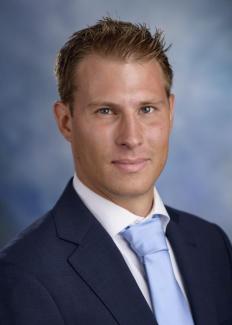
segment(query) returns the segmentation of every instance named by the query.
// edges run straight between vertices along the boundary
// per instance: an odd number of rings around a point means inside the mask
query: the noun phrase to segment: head
[[[173,78],[173,72],[168,60],[166,53],[170,46],[166,48],[164,37],[162,31],[158,30],[152,35],[145,24],[133,24],[129,22],[118,21],[107,17],[100,21],[95,25],[81,30],[73,34],[65,45],[61,49],[58,55],[55,70],[57,78],[59,95],[62,102],[68,104],[71,110],[75,91],[77,91],[78,87],[76,69],[84,59],[91,54],[97,54],[106,58],[109,57],[124,61],[131,59],[137,61],[148,61],[152,59],[156,60],[159,64],[162,70],[164,77],[167,96],[170,96]]]
[[[55,105],[55,114],[60,131],[71,144],[76,172],[82,182],[95,192],[140,215],[145,215],[151,206],[153,195],[153,187],[163,168],[167,158],[169,137],[172,124],[173,112],[173,95],[171,95],[172,71],[167,58],[165,44],[162,33],[158,30],[153,37],[144,25],[135,25],[106,18],[93,26],[75,33],[60,51],[57,62],[57,74],[60,99]]]

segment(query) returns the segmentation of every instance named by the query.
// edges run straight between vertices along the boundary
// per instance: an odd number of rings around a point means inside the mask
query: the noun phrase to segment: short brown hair
[[[167,96],[170,95],[173,77],[173,72],[168,60],[166,53],[170,46],[166,48],[163,32],[157,29],[153,36],[145,24],[134,24],[117,20],[107,17],[105,17],[94,25],[81,30],[73,34],[61,49],[57,57],[56,67],[55,71],[57,76],[59,96],[62,101],[71,105],[73,100],[73,93],[77,85],[74,84],[75,68],[87,55],[94,53],[101,55],[113,57],[125,60],[131,58],[135,60],[143,60],[156,59],[159,63],[165,76]]]

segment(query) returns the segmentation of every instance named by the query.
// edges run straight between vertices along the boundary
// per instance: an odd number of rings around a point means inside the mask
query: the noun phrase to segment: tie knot
[[[159,215],[152,216],[152,218],[140,223],[138,223],[128,227],[124,230],[121,233],[124,238],[128,242],[135,253],[141,257],[150,254],[155,253],[159,251],[168,250],[162,226],[161,220]]]

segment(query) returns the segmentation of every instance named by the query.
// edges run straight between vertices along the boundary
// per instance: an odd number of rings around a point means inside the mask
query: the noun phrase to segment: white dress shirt
[[[78,194],[83,202],[108,233],[111,237],[120,251],[143,295],[152,310],[152,306],[148,286],[145,276],[145,270],[143,266],[140,262],[136,254],[132,250],[128,244],[121,235],[120,232],[126,227],[131,224],[144,221],[144,217],[138,216],[108,200],[97,194],[84,185],[78,178],[75,173],[73,181],[73,185],[75,190]],[[166,232],[166,228],[170,218],[164,205],[155,187],[154,188],[154,204],[149,214],[145,218],[150,218],[155,214],[162,214],[162,223],[164,232]],[[182,290],[185,297],[186,297],[180,273],[170,244],[167,238],[166,238],[174,274],[179,285]]]

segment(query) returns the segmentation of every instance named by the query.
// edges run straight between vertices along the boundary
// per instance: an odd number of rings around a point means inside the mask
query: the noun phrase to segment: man
[[[21,234],[2,251],[0,262],[0,323],[6,325],[38,325],[117,324],[126,325],[175,324],[220,325],[232,324],[232,256],[230,243],[220,228],[196,217],[164,206],[154,185],[165,165],[168,152],[168,144],[173,121],[174,97],[171,93],[172,79],[172,70],[167,57],[163,34],[157,30],[153,37],[146,27],[105,18],[93,26],[75,33],[60,51],[56,68],[60,98],[54,105],[56,121],[61,132],[71,145],[75,168],[75,177],[69,183],[55,207]],[[163,232],[152,233],[152,241],[157,241],[158,235],[163,236],[164,252],[170,268],[162,270],[160,279],[153,278],[163,261],[149,264],[145,256],[137,254],[132,243],[127,240],[134,236],[133,230],[141,226],[151,230],[150,222],[158,221]],[[149,236],[139,233],[139,239],[145,247]],[[173,298],[166,283],[172,282]],[[165,279],[163,287],[157,291],[163,279]],[[159,255],[151,253],[152,258]],[[180,316],[181,322],[176,321]]]

